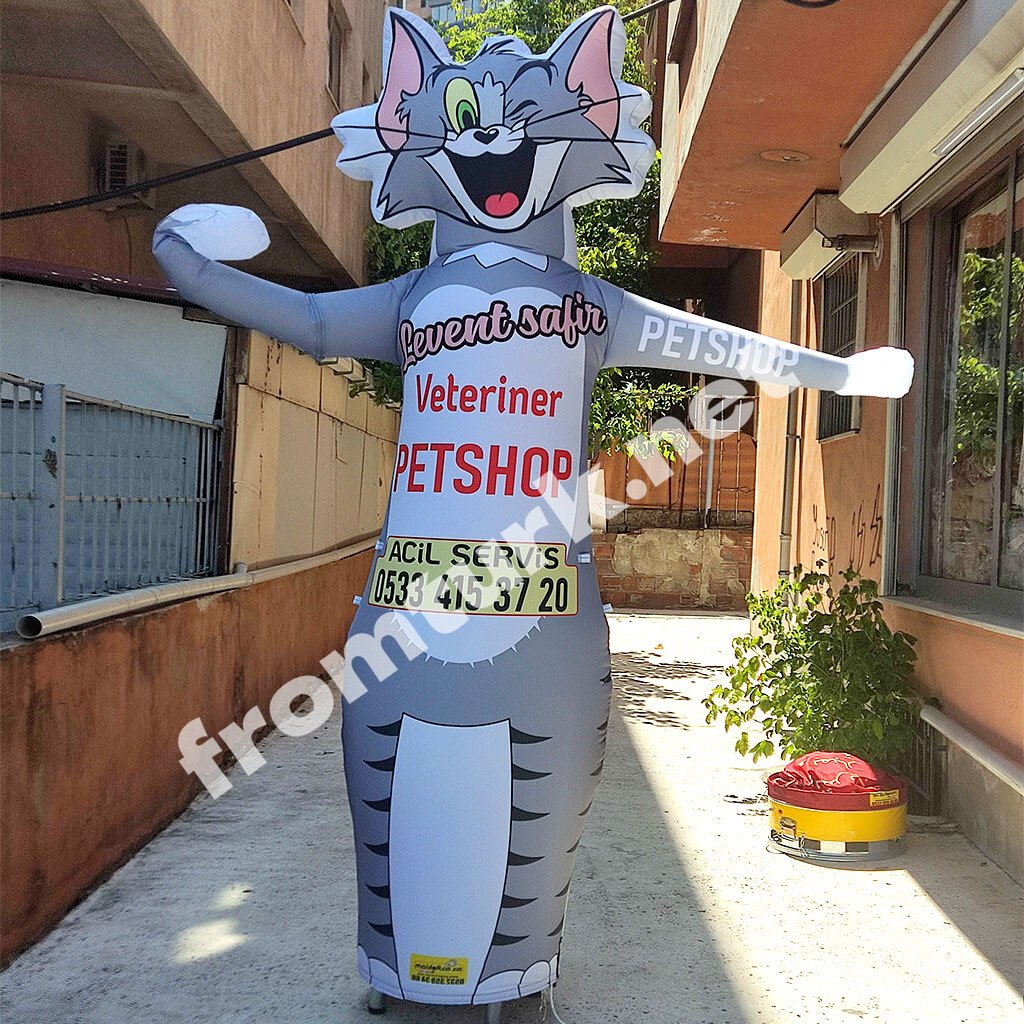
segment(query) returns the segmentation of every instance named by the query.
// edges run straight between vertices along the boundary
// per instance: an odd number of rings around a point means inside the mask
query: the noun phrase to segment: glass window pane
[[[928,450],[930,479],[926,503],[926,574],[962,582],[992,583],[995,554],[994,520],[998,458],[996,450],[1001,356],[1004,326],[1004,270],[1007,197],[1005,187],[993,196],[990,190],[954,224],[954,263],[949,284],[951,327],[939,407],[933,415]]]
[[[1002,586],[1024,589],[1024,157],[1018,157],[1018,171],[1014,193],[1013,238],[1010,278],[1009,335],[1007,358],[1002,480],[1001,539],[998,583]]]

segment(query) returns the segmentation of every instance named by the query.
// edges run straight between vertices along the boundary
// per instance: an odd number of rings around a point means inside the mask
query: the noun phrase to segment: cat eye
[[[539,110],[540,106],[536,101],[528,99],[517,104],[507,115],[511,119],[515,119],[531,110]]]
[[[480,123],[479,106],[476,94],[472,84],[466,78],[453,78],[445,88],[445,110],[452,128],[458,133],[468,129],[478,127]]]

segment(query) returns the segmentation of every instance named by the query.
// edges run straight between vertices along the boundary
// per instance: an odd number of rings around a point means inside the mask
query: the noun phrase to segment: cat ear
[[[401,149],[407,141],[407,118],[401,110],[404,97],[419,93],[427,74],[438,65],[450,63],[451,57],[439,36],[420,19],[393,7],[389,12],[384,35],[384,86],[377,107],[376,122],[382,141],[392,152]]]
[[[619,116],[618,89],[616,83],[616,73],[620,70],[624,46],[624,32],[621,20],[614,8],[606,7],[592,12],[574,22],[558,39],[549,52],[550,59],[562,70],[566,87],[572,92],[580,90],[586,98],[584,116],[610,138],[615,137]]]

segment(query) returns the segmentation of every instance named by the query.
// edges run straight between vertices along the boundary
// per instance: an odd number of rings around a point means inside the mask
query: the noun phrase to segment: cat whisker
[[[592,108],[608,103],[619,103],[631,97],[616,93],[615,95],[601,100],[593,101],[586,105],[568,108],[541,116],[527,119],[522,123],[527,127],[550,120],[580,112],[584,112]],[[407,129],[389,128],[387,131],[396,133],[400,132],[407,137],[429,139],[442,142],[447,141],[448,136],[429,133],[418,132]],[[355,129],[379,131],[377,124],[349,124],[340,126],[343,131]],[[589,141],[584,139],[566,139],[566,141]],[[561,141],[558,139],[546,139],[543,141]]]
[[[609,140],[605,138],[579,137],[563,136],[556,137],[534,136],[529,136],[533,141],[539,143],[559,142],[561,141],[575,143],[603,143],[607,144]],[[627,145],[634,145],[647,146],[648,142],[645,140],[616,139],[614,143],[616,147]]]
[[[534,125],[549,120],[577,113],[584,112],[592,108],[608,103],[620,103],[630,98],[630,96],[617,93],[615,95],[602,100],[592,101],[585,106],[579,106],[562,110],[547,114],[541,117],[535,117],[529,120],[529,125]]]

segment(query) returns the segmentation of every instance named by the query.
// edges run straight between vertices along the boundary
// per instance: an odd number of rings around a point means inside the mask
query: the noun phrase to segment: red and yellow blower
[[[894,855],[906,828],[907,786],[906,780],[873,767],[862,759],[848,753],[817,751],[802,756],[768,778],[768,789],[771,817],[770,842],[785,853],[823,862],[847,863],[881,859]]]

